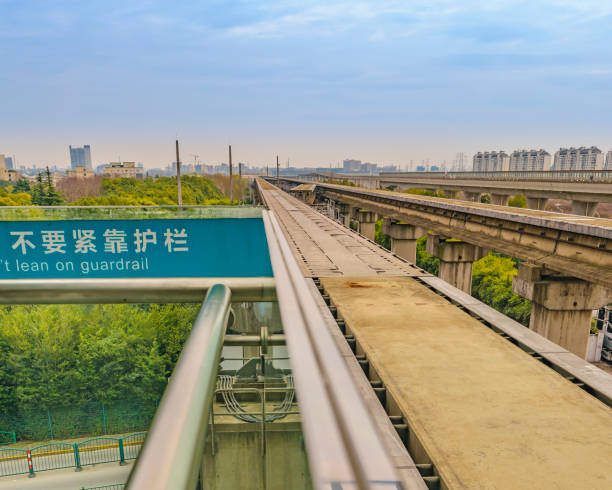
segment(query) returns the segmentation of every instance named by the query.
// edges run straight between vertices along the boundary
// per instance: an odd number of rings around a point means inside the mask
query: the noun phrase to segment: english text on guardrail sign
[[[263,221],[257,218],[220,218],[214,219],[83,220],[33,221],[0,221],[0,279],[94,278],[181,277],[253,277],[272,276]]]

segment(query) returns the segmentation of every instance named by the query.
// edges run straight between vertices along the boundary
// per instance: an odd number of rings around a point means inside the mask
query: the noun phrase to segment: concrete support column
[[[443,189],[443,192],[451,199],[457,199],[457,195],[458,191],[455,190]]]
[[[365,237],[373,241],[374,241],[375,237],[375,223],[377,220],[377,214],[373,212],[365,210],[360,209],[358,212],[358,220],[360,224],[360,233]]]
[[[383,222],[383,232],[391,237],[391,251],[406,260],[416,265],[417,239],[426,234],[427,230],[423,228],[406,223],[392,221],[387,217]]]
[[[592,311],[606,304],[612,300],[612,292],[602,286],[596,285],[583,280],[570,277],[544,275],[541,267],[527,263],[520,263],[518,275],[513,278],[513,291],[523,297],[532,301],[532,308],[529,328],[534,331],[582,358],[586,359],[587,349],[592,315]]]
[[[345,203],[341,203],[340,205],[341,205],[340,211],[343,216],[343,221],[342,221],[345,226],[350,227],[350,223],[351,219],[354,215],[355,207]]]
[[[465,292],[471,295],[472,273],[473,262],[485,256],[487,252],[481,247],[460,241],[448,240],[441,240],[438,235],[429,235],[427,241],[426,250],[429,254],[439,258],[440,260],[438,277]]]
[[[572,208],[572,214],[586,216],[593,216],[597,207],[598,203],[594,202],[589,202],[573,200],[571,204]]]
[[[479,192],[472,192],[464,191],[465,198],[467,201],[476,202],[480,202],[480,197],[481,193]]]
[[[542,198],[526,197],[527,208],[529,209],[540,210],[544,210],[547,202],[549,198]]]
[[[491,197],[491,204],[506,206],[508,205],[509,196],[508,195],[500,194],[493,194],[492,192]]]

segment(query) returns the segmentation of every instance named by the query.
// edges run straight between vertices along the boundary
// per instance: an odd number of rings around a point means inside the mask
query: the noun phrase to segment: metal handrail
[[[272,266],[277,284],[278,302],[298,398],[313,487],[319,489],[335,488],[339,482],[352,482],[352,488],[363,490],[373,487],[376,481],[382,481],[401,489],[393,464],[382,443],[367,409],[353,381],[347,366],[335,344],[314,298],[308,287],[279,224],[271,211],[265,211],[263,216]]]
[[[127,488],[141,490],[158,489],[162,490],[195,489],[198,479],[214,394],[221,351],[230,308],[231,292],[227,286],[218,283],[210,288],[188,339],[184,347],[156,414],[138,459],[128,481]]]
[[[216,284],[226,284],[232,291],[232,302],[276,301],[275,282],[273,277],[230,278],[137,278],[105,279],[34,279],[0,280],[0,304],[72,304],[95,303],[148,303],[201,302],[207,290]]]

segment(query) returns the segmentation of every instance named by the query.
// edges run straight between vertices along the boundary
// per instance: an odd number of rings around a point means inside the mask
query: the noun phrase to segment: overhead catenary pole
[[[233,181],[232,183],[233,177],[232,155],[231,145],[229,145],[229,189],[230,203],[233,203]]]
[[[244,199],[243,200],[243,196],[242,174],[242,165],[243,165],[240,161],[239,164],[239,177],[240,195],[240,199],[239,203],[242,203]]]
[[[277,182],[279,179],[279,158],[277,154],[276,159],[276,176]]]
[[[179,147],[179,142],[177,138],[176,140],[176,167],[177,181],[178,201],[178,205],[182,207],[182,199],[181,178],[180,168]]]

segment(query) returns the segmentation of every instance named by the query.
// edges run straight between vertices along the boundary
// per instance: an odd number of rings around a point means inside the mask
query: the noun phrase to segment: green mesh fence
[[[102,486],[94,487],[82,487],[82,489],[80,490],[99,490],[103,489],[110,490],[122,490],[125,488],[125,484],[115,484],[111,485]]]
[[[23,410],[15,413],[0,413],[0,430],[10,432],[11,441],[7,443],[12,443],[12,433],[14,432],[17,440],[24,440],[41,441],[53,439],[62,439],[86,436],[98,436],[142,431],[148,429],[156,409],[157,402],[132,401],[98,402],[91,402],[84,404],[50,408],[35,408]]]
[[[16,436],[15,432],[9,431],[4,431],[0,430],[0,445],[12,444],[16,442]]]

